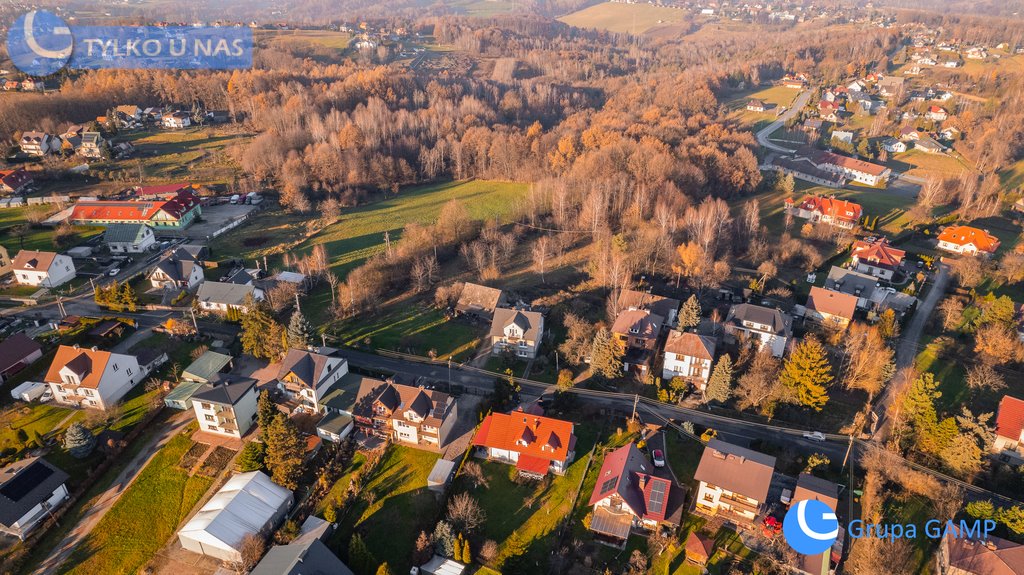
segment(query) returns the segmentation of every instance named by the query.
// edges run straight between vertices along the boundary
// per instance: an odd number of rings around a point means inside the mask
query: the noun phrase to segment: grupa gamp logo
[[[798,553],[806,555],[817,555],[829,550],[839,535],[839,524],[835,511],[826,504],[817,500],[801,500],[791,507],[783,520],[783,533],[788,544]]]
[[[34,76],[45,76],[57,72],[67,64],[72,55],[74,40],[71,30],[60,17],[43,9],[26,13],[19,17],[10,28],[7,37],[7,49],[12,62],[21,71]]]

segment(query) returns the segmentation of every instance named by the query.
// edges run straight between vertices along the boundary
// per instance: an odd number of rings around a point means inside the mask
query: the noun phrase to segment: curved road
[[[792,118],[801,110],[806,106],[808,100],[812,94],[812,90],[808,89],[801,92],[794,101],[789,109],[769,125],[757,132],[756,137],[759,144],[763,147],[770,150],[787,154],[793,153],[795,150],[785,148],[773,143],[769,139],[770,135],[785,124],[785,122]]]

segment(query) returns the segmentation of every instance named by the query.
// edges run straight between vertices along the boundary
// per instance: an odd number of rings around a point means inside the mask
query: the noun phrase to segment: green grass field
[[[686,11],[665,7],[661,7],[648,4],[632,4],[605,2],[578,11],[559,18],[564,23],[581,28],[591,28],[621,33],[642,34],[660,25],[682,23],[688,19]]]
[[[46,404],[33,403],[20,408],[10,408],[0,415],[0,447],[18,447],[17,434],[19,430],[24,430],[30,441],[35,431],[44,437],[50,434],[59,434],[74,421],[82,419],[86,412],[63,407],[52,403]],[[58,425],[70,416],[72,416],[65,424]],[[9,395],[8,390],[4,388],[4,392]]]
[[[729,110],[729,118],[747,127],[756,130],[774,121],[779,107],[784,106],[788,108],[795,99],[799,92],[793,89],[782,86],[774,86],[763,89],[743,91],[734,95],[724,106]],[[753,99],[758,99],[765,103],[767,108],[764,112],[746,111],[746,104]]]
[[[379,562],[388,561],[394,573],[409,573],[411,556],[417,536],[422,529],[431,532],[440,506],[433,493],[427,490],[427,478],[439,456],[438,454],[393,444],[361,491],[373,493],[374,503],[368,506],[365,497],[356,501],[340,512],[338,527],[331,539],[331,546],[339,557],[346,557],[348,543],[353,533],[358,530],[372,553]]]
[[[179,524],[211,486],[213,480],[200,476],[191,476],[176,464],[191,446],[191,433],[181,433],[166,444],[74,552],[59,572],[79,575],[92,574],[127,574],[137,572],[174,534]]]
[[[878,216],[878,231],[893,234],[899,233],[910,223],[906,213],[913,205],[915,199],[881,190],[865,189],[861,190],[837,189],[814,185],[797,179],[793,199],[798,200],[805,195],[833,196],[855,202],[861,205],[865,215],[872,217]],[[762,223],[774,234],[780,234],[783,229],[785,196],[781,192],[772,191],[756,196],[760,203]],[[795,218],[790,232],[796,234],[805,221]],[[741,200],[736,206],[743,205]]]
[[[55,227],[30,226],[22,229],[24,235],[19,234],[18,229],[21,225],[26,224],[33,220],[40,220],[57,211],[56,206],[47,205],[0,209],[0,242],[8,251],[12,260],[21,249],[36,250],[54,250]],[[71,244],[78,243],[103,232],[104,228],[91,226],[73,226],[77,240]]]
[[[138,149],[133,158],[92,164],[91,169],[98,171],[111,170],[124,170],[136,177],[141,169],[147,181],[187,181],[203,184],[226,184],[242,172],[227,152],[230,146],[243,142],[251,136],[241,132],[209,127],[194,127],[181,130],[155,129],[129,134],[127,138]]]
[[[1024,187],[1024,160],[1020,160],[1001,172],[999,175],[1001,184],[1007,189],[1012,190],[1019,188]]]
[[[333,334],[345,345],[352,346],[365,345],[368,338],[370,347],[399,351],[424,356],[431,350],[436,351],[439,359],[452,358],[458,362],[471,357],[481,336],[485,333],[486,327],[476,327],[464,321],[449,320],[437,309],[421,304],[410,304],[406,302],[387,309],[376,315],[369,317],[362,316],[340,322],[332,329]]]
[[[904,153],[893,155],[885,165],[896,171],[919,177],[928,177],[933,175],[943,177],[957,177],[963,172],[972,169],[954,155],[925,153],[919,150],[912,149]]]
[[[404,225],[413,222],[424,224],[433,222],[448,201],[457,200],[463,203],[471,217],[478,220],[495,219],[505,224],[513,218],[527,189],[527,184],[475,180],[460,182],[451,182],[406,188],[391,198],[345,210],[338,222],[299,244],[295,252],[308,252],[314,245],[323,244],[330,257],[333,271],[343,276],[351,269],[385,248],[384,233],[389,233],[392,243],[400,239]],[[277,262],[283,245],[302,240],[309,216],[270,211],[258,215],[248,224],[215,240],[211,247],[215,258],[230,256],[250,259],[267,255]]]

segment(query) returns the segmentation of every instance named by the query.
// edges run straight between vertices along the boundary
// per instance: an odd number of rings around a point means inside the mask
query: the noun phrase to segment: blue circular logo
[[[818,555],[828,550],[838,537],[839,524],[835,511],[826,504],[817,500],[802,500],[793,505],[785,516],[783,524],[783,533],[788,544],[798,553],[806,555]]]
[[[27,74],[35,76],[44,76],[52,74],[63,68],[71,57],[73,46],[73,37],[70,29],[60,17],[43,9],[26,13],[18,18],[10,28],[7,37],[7,47],[9,56],[16,67]]]

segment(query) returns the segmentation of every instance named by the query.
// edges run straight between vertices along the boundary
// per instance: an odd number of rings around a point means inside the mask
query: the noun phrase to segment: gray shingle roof
[[[49,498],[52,493],[69,478],[68,474],[39,457],[31,457],[14,463],[0,470],[0,521],[0,525],[11,526],[34,507]]]
[[[254,286],[250,285],[242,285],[218,282],[214,282],[206,281],[200,285],[197,295],[199,301],[219,304],[239,306],[245,303],[246,297],[254,293]]]
[[[207,384],[203,386],[192,395],[192,400],[216,403],[226,405],[234,405],[250,391],[256,384],[256,379],[230,375],[221,375],[214,384]]]
[[[104,242],[109,243],[126,243],[139,244],[147,234],[148,226],[141,224],[113,224],[108,226],[104,234]]]
[[[318,538],[304,544],[279,545],[272,547],[249,575],[353,575],[352,571],[339,559]]]

